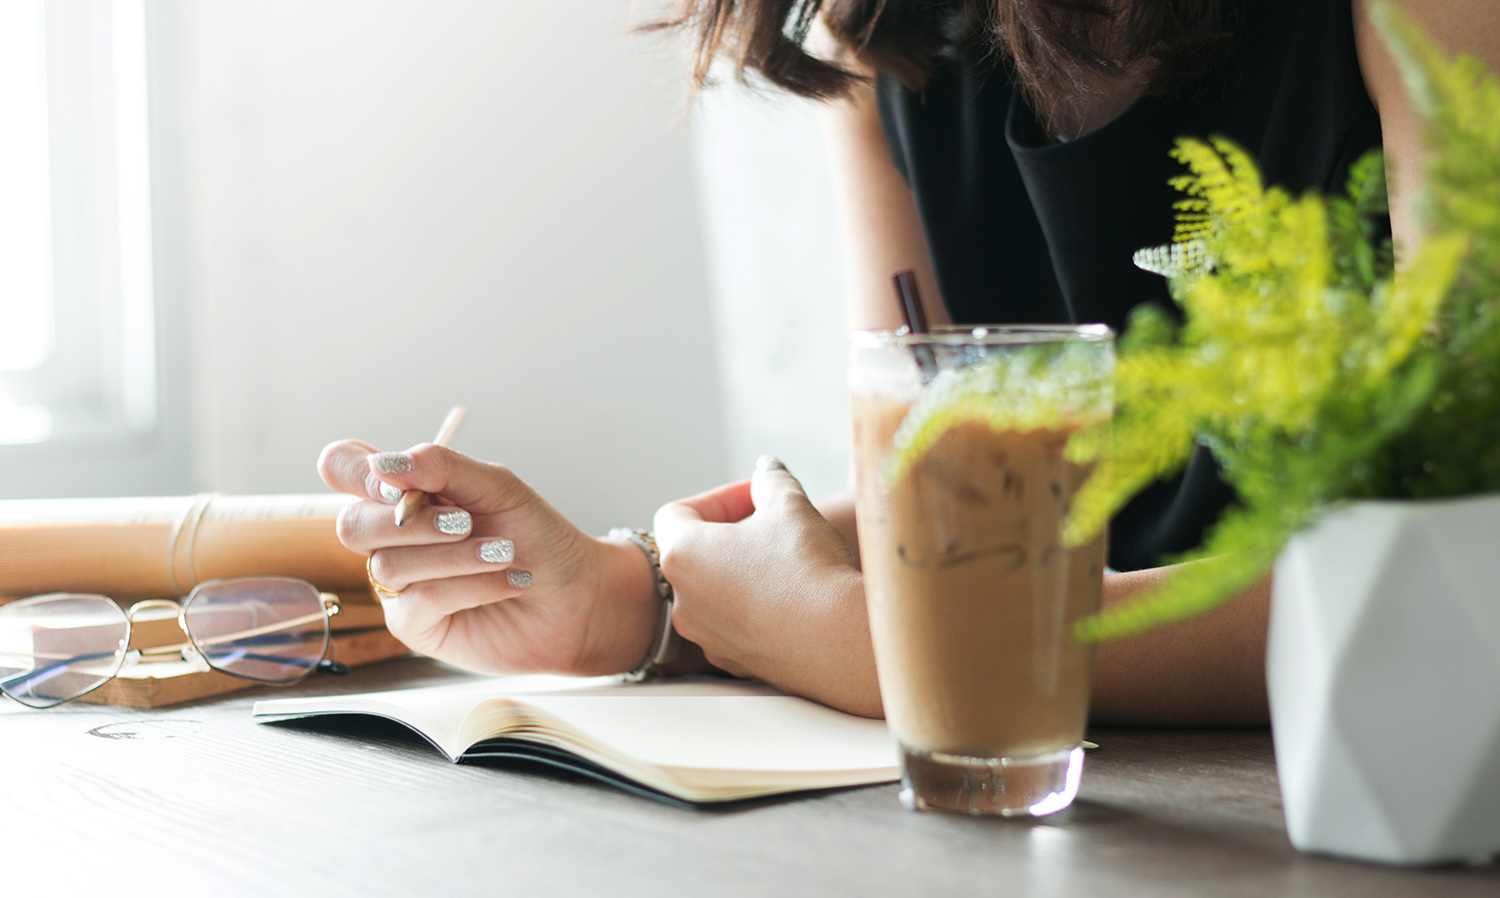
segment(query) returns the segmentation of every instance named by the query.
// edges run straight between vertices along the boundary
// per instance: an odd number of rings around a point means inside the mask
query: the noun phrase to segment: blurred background
[[[816,111],[810,104],[729,85],[689,101],[682,41],[629,32],[654,14],[651,4],[614,0],[7,0],[0,4],[0,340],[0,498],[322,491],[313,463],[325,442],[353,436],[390,449],[430,439],[449,405],[467,404],[472,416],[457,448],[511,466],[586,530],[646,525],[659,503],[747,475],[759,453],[780,454],[816,496],[848,482],[839,263],[828,174]]]

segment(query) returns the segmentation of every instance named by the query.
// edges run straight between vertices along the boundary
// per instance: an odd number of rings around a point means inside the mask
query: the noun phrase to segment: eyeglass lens
[[[95,595],[53,594],[0,605],[0,691],[33,709],[53,707],[90,691],[112,678],[120,667],[126,652],[130,626],[125,611],[107,597]]]
[[[244,678],[269,683],[290,683],[309,675],[325,656],[329,638],[327,618],[321,596],[312,585],[302,580],[280,577],[244,577],[201,584],[184,603],[183,618],[191,643],[213,668]]]

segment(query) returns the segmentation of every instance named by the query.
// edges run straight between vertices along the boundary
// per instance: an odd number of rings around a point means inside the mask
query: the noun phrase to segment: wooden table
[[[814,895],[1257,896],[1500,896],[1500,867],[1406,871],[1299,855],[1285,839],[1268,732],[1101,729],[1090,736],[1103,747],[1090,755],[1076,806],[1040,821],[998,821],[911,813],[899,807],[892,784],[726,811],[686,812],[556,774],[451,765],[424,744],[378,722],[313,728],[255,724],[248,715],[258,690],[214,701],[148,712],[77,704],[37,713],[6,702],[0,716],[0,896],[98,894],[172,896],[412,896],[591,895],[623,896]],[[456,675],[439,664],[414,658],[372,666],[341,680],[325,677],[277,695],[437,684]]]

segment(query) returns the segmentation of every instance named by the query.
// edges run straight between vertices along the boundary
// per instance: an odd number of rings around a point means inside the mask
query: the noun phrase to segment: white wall
[[[729,479],[718,372],[678,58],[653,38],[627,35],[628,0],[204,0],[176,4],[181,55],[188,287],[192,318],[195,483],[229,493],[320,490],[313,463],[326,441],[355,436],[390,449],[429,439],[449,404],[467,404],[472,416],[458,448],[512,466],[587,530],[645,525],[658,503]],[[738,449],[733,474],[749,470]]]
[[[844,369],[846,352],[837,225],[829,170],[817,105],[785,94],[750,90],[722,78],[720,84],[702,95],[693,115],[694,153],[707,242],[723,372],[730,458],[737,476],[747,476],[760,453],[780,455],[814,498],[850,487],[848,413]]]

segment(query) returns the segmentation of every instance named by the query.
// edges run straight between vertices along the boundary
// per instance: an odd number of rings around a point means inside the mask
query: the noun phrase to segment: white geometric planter
[[[1500,851],[1500,495],[1431,502],[1360,502],[1332,514],[1288,543],[1276,564],[1268,662],[1274,745],[1289,837],[1298,849],[1390,863],[1415,864],[1455,861],[1485,863]]]

